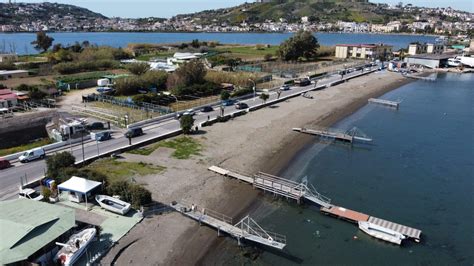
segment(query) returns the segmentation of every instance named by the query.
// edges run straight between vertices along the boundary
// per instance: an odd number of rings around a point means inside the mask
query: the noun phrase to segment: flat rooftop
[[[418,54],[420,55],[416,55],[408,56],[408,58],[422,59],[435,60],[444,60],[452,57],[456,55],[453,54]]]

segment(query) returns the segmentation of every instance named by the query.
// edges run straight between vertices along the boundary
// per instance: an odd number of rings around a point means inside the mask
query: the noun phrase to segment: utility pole
[[[83,138],[84,134],[84,131],[81,131],[81,137],[82,153],[82,157],[83,161],[82,159],[82,164],[84,164],[85,159],[84,146],[84,142]]]

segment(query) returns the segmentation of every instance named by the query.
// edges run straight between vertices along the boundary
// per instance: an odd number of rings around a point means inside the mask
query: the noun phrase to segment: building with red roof
[[[0,90],[0,108],[9,108],[17,105],[18,100],[18,96],[9,89],[5,88],[1,89]]]

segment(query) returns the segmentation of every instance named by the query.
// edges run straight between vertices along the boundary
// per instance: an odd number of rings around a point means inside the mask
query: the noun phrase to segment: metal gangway
[[[296,200],[300,204],[303,198],[324,207],[328,207],[332,206],[329,198],[322,195],[312,185],[308,183],[307,177],[304,177],[301,183],[276,176],[261,172],[260,172],[255,175],[251,176],[222,168],[217,166],[210,166],[209,170],[219,174],[237,179],[253,185],[254,188],[258,188],[266,192],[270,192],[277,195]]]
[[[306,134],[318,136],[322,138],[325,138],[337,140],[345,142],[353,143],[355,140],[363,142],[371,142],[372,138],[367,137],[362,131],[355,127],[345,132],[341,132],[335,129],[316,129],[298,128],[294,128],[291,130]]]
[[[246,240],[268,246],[281,250],[286,246],[286,236],[273,232],[264,229],[248,215],[246,216],[234,225],[231,217],[225,215],[209,209],[203,208],[194,204],[190,205],[185,203],[172,202],[170,207],[184,215],[199,222],[199,224],[205,224],[216,229],[219,237],[222,231],[237,239],[239,245],[242,245],[242,240]]]

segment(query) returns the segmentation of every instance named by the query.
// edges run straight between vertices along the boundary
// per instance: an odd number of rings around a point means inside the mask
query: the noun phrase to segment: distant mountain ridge
[[[94,12],[84,8],[72,5],[45,2],[43,3],[0,3],[0,24],[7,25],[19,25],[23,23],[30,23],[33,21],[48,21],[53,19],[60,20],[66,18],[79,21],[84,20],[103,19],[107,19],[107,17],[99,13]]]
[[[404,13],[399,10],[388,10],[385,5],[371,3],[367,0],[350,0],[348,1],[338,0],[261,0],[254,3],[246,3],[235,7],[212,10],[208,10],[191,14],[176,15],[173,19],[177,20],[189,17],[195,20],[200,20],[202,24],[214,23],[212,22],[236,24],[244,22],[253,23],[260,23],[268,20],[275,21],[279,21],[282,19],[289,22],[296,22],[300,21],[302,17],[308,17],[310,20],[318,22],[334,22],[340,20],[345,21],[383,23],[389,22],[393,18],[403,17]]]

